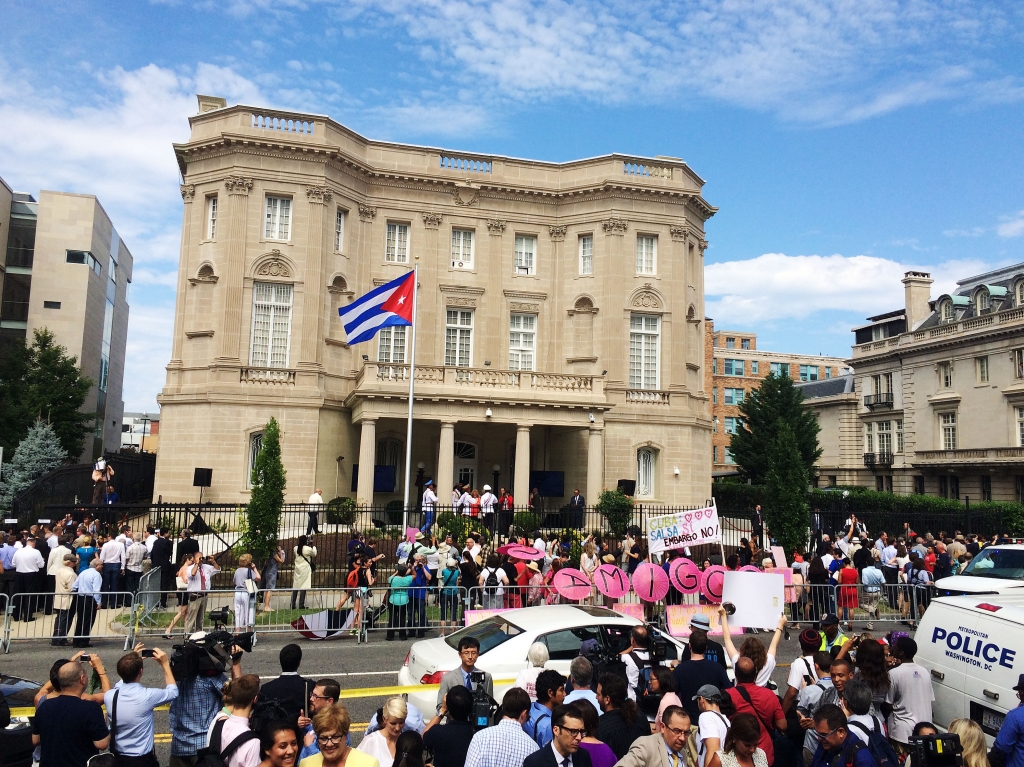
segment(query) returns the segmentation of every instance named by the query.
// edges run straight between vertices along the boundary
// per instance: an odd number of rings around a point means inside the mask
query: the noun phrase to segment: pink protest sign
[[[504,612],[504,610],[479,610],[464,610],[464,618],[465,626],[470,626],[480,621],[493,615],[498,615]]]
[[[501,549],[505,549],[506,547],[500,547],[499,552],[506,553],[511,557],[521,560],[528,561],[539,560],[545,558],[545,552],[531,546],[526,546],[518,544],[514,544],[508,547],[507,551],[502,552]]]
[[[642,621],[645,620],[644,609],[642,604],[638,602],[617,602],[613,604],[613,610],[618,613],[632,617]]]
[[[645,561],[639,565],[633,574],[632,578],[634,590],[643,601],[653,602],[661,600],[667,595],[669,588],[669,577],[661,567]]]
[[[670,635],[677,637],[687,637],[690,633],[689,623],[694,614],[702,614],[707,616],[710,623],[709,635],[722,635],[722,630],[716,605],[668,605],[666,609],[666,616]],[[735,626],[730,623],[730,632],[739,634],[743,633],[743,627]]]
[[[601,594],[610,598],[618,599],[630,592],[630,578],[621,568],[611,564],[601,564],[594,573],[594,583]]]
[[[793,572],[792,568],[784,567],[782,568],[765,568],[763,572],[768,573],[776,573],[784,575],[784,586],[792,586],[792,578]]]
[[[406,533],[407,541],[414,542],[416,533],[421,532],[417,528],[413,527],[408,527]]]
[[[751,565],[747,565],[742,567],[737,571],[742,572],[762,572],[758,567]]]
[[[671,561],[669,568],[669,575],[672,585],[683,594],[692,594],[699,592],[701,580],[701,573],[697,565],[687,558],[679,558]]]
[[[680,511],[663,516],[651,517],[648,521],[648,549],[651,554],[656,554],[673,549],[720,541],[721,537],[717,508],[712,500],[712,506],[702,509]]]
[[[591,594],[592,585],[586,574],[575,568],[563,568],[556,573],[552,581],[558,594],[565,599],[572,601],[578,601],[588,598]]]
[[[721,602],[724,579],[725,568],[719,565],[714,565],[702,571],[701,585],[700,589],[702,594],[710,601],[717,604]]]

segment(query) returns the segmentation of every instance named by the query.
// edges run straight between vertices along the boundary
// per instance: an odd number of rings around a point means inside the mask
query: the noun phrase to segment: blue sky
[[[181,207],[171,141],[185,141],[197,91],[247,103],[323,113],[371,137],[551,160],[565,160],[611,152],[681,156],[706,180],[705,197],[721,210],[707,225],[707,312],[721,328],[756,330],[761,349],[846,355],[852,338],[849,329],[867,315],[902,306],[901,273],[912,266],[933,271],[933,298],[960,278],[1024,259],[1024,56],[1024,5],[966,0],[830,0],[683,2],[425,0],[247,0],[6,4],[0,31],[0,174],[17,190],[60,189],[98,194],[136,258],[124,399],[129,409],[153,409],[169,356]]]

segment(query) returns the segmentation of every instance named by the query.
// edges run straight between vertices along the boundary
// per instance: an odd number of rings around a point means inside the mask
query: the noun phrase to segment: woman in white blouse
[[[399,697],[394,697],[387,700],[382,708],[382,728],[363,738],[358,747],[359,750],[377,759],[381,767],[392,767],[396,753],[396,743],[403,730],[406,721],[408,710],[406,701]]]
[[[292,591],[291,596],[291,609],[295,609],[297,600],[300,609],[305,609],[306,590],[311,587],[312,569],[311,558],[317,556],[317,550],[315,546],[309,546],[307,537],[303,535],[298,538],[297,546],[293,548],[294,562]]]

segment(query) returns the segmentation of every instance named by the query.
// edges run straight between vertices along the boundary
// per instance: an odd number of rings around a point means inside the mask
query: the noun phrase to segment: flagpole
[[[410,359],[407,427],[403,513],[403,534],[408,529],[410,502],[410,490],[412,443],[413,414],[416,342],[418,293],[418,266],[414,266],[414,271],[412,309],[412,322]]]

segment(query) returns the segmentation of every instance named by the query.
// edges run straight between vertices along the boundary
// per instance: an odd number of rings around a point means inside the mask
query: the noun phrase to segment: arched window
[[[653,498],[655,490],[655,476],[656,450],[644,446],[637,451],[637,475],[636,498]]]
[[[197,277],[202,280],[209,280],[215,276],[214,270],[211,264],[204,264],[198,269]]]
[[[1016,287],[1016,305],[1019,307],[1024,305],[1024,280],[1021,280]]]
[[[262,449],[263,443],[263,432],[255,432],[249,435],[248,456],[246,471],[246,488],[252,488],[252,473],[256,463],[257,458]]]
[[[348,290],[347,282],[346,282],[345,278],[339,275],[339,276],[334,277],[331,287],[340,292],[344,292]]]
[[[941,314],[940,318],[942,322],[950,322],[955,319],[954,308],[951,300],[946,300],[942,302],[941,309]]]
[[[477,449],[474,444],[466,442],[454,442],[454,468],[456,480],[461,484],[466,485],[472,488],[476,486],[477,454]]]
[[[990,309],[991,303],[989,291],[985,289],[980,289],[976,295],[977,310],[980,312],[986,311]]]

